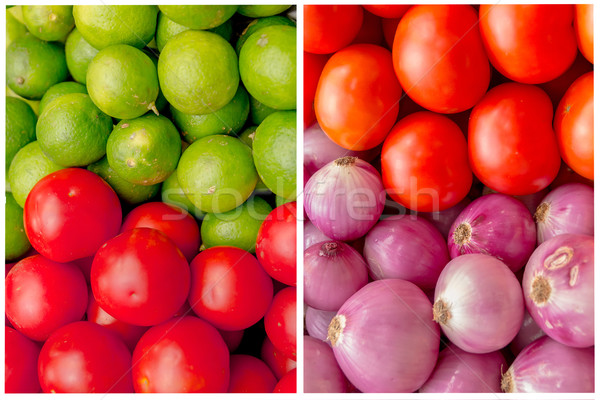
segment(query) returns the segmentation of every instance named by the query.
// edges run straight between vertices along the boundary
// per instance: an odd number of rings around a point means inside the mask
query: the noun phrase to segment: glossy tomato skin
[[[515,83],[505,83],[491,89],[473,109],[469,123],[468,144],[470,165],[474,173],[483,184],[498,192],[510,195],[526,195],[536,193],[548,186],[556,176],[560,167],[560,157],[552,125],[552,105],[550,99],[543,90],[535,86]]]
[[[282,290],[276,294],[270,307],[265,316],[265,329],[268,337],[275,347],[281,351],[286,356],[296,361],[296,287],[289,287]]]
[[[398,112],[398,102],[403,92],[393,70],[391,53],[383,47],[367,44],[360,44],[347,47],[334,54],[325,65],[318,84],[315,99],[315,109],[317,120],[322,129],[335,143],[349,150],[367,150],[375,147],[382,142],[395,122]]]
[[[401,18],[413,5],[368,5],[366,4],[362,6],[370,12],[380,17],[385,18]]]
[[[257,358],[248,355],[240,354],[231,355],[230,362],[231,373],[228,393],[271,393],[275,387],[277,380],[271,370],[264,362]]]
[[[297,362],[286,356],[274,346],[267,336],[264,340],[261,349],[261,358],[270,368],[273,372],[276,378],[279,379],[291,370],[296,368]]]
[[[219,332],[224,340],[228,348],[230,353],[233,353],[239,346],[243,338],[244,334],[244,330],[231,331],[219,330]]]
[[[304,50],[311,53],[320,54],[329,54],[337,51],[350,44],[358,33],[363,22],[363,8],[358,5],[304,5]]]
[[[149,329],[141,338],[133,353],[132,371],[135,391],[139,393],[154,393],[158,392],[175,393],[207,392],[211,393],[224,392],[228,389],[230,375],[229,354],[227,347],[219,333],[215,328],[206,322],[196,317],[188,316],[181,318],[175,318]]]
[[[579,52],[576,59],[566,72],[557,78],[539,85],[549,96],[553,104],[554,110],[556,110],[560,101],[568,89],[575,80],[581,76],[593,70],[593,65],[584,58]]]
[[[188,264],[181,252],[167,236],[157,230],[149,228],[138,228],[124,232],[102,246],[95,256],[91,272],[91,285],[94,296],[100,306],[111,315],[124,322],[135,325],[146,326],[155,325],[170,319],[185,302],[190,286],[190,272]]]
[[[117,234],[122,220],[121,206],[118,197],[110,186],[96,174],[81,168],[67,168],[55,172],[41,179],[30,192],[25,203],[24,212],[25,231],[32,245],[39,253],[52,260],[60,262],[67,262],[93,255],[103,243]]]
[[[385,41],[386,47],[391,50],[393,49],[393,43],[397,28],[401,18],[382,18],[382,28]]]
[[[290,202],[276,208],[269,214],[261,226],[257,236],[256,251],[256,255],[261,265],[272,278],[287,285],[296,286],[296,224],[297,206],[296,202]]]
[[[46,340],[55,330],[66,324],[81,320],[84,315],[87,303],[88,292],[86,283],[83,274],[77,266],[71,263],[58,263],[39,255],[35,255],[22,260],[13,267],[6,278],[6,315],[13,326],[22,333],[31,339],[38,341]]]
[[[575,4],[575,16],[574,25],[576,33],[578,47],[581,52],[588,61],[593,64],[593,4]]]
[[[492,65],[505,76],[514,81],[524,83],[534,84],[546,82],[556,78],[566,71],[574,60],[577,52],[577,45],[573,25],[574,5],[531,5],[485,4],[480,6],[479,12],[480,18],[480,30],[484,45]]]
[[[367,44],[382,45],[384,40],[381,21],[381,18],[363,9],[363,22],[361,27],[358,33],[352,42],[352,44]]]
[[[466,140],[458,126],[451,120],[444,116],[426,111],[412,114],[404,118],[397,123],[384,143],[381,158],[383,183],[389,196],[403,206],[415,211],[435,212],[442,211],[455,205],[468,194],[472,181],[472,175],[468,162]]]
[[[11,327],[5,327],[5,393],[37,393],[41,391],[37,371],[38,358],[40,351],[39,345]]]
[[[238,330],[245,329],[256,323],[265,315],[273,297],[273,284],[270,278],[253,255],[239,248],[225,246],[216,246],[203,251],[191,262],[191,288],[189,294],[188,301],[195,313],[218,329],[229,330]]]
[[[273,393],[295,393],[297,390],[296,383],[297,379],[295,367],[294,369],[285,374],[278,382],[273,391]]]
[[[304,127],[306,128],[312,125],[312,124],[316,119],[313,103],[314,105],[314,99],[318,83],[321,73],[329,57],[328,55],[323,55],[304,52],[304,99]]]
[[[477,25],[477,12],[469,5],[419,5],[411,8],[400,21],[394,38],[393,51],[394,68],[403,89],[414,101],[429,110],[440,113],[455,113],[470,109],[485,94],[490,82],[490,66],[478,30],[473,27]]]
[[[106,328],[87,321],[78,321],[65,326],[54,332],[50,338],[44,343],[39,357],[38,370],[41,385],[44,392],[61,393],[129,393],[133,391],[131,368],[131,353],[117,335]]]
[[[198,254],[200,243],[200,231],[198,225],[195,220],[191,215],[181,208],[160,202],[150,202],[139,206],[132,210],[125,218],[121,228],[121,232],[136,228],[151,228],[159,230],[175,243],[189,262]]]
[[[554,121],[554,126],[561,156],[567,165],[580,175],[588,179],[594,180],[594,119],[593,72],[589,72],[576,80],[567,91],[556,110]]]

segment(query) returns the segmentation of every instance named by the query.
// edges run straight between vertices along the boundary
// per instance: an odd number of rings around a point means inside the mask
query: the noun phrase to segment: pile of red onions
[[[304,390],[305,393],[335,393],[344,392],[347,386],[346,378],[336,362],[332,349],[324,342],[313,338],[309,336],[304,336],[304,377],[305,381]]]

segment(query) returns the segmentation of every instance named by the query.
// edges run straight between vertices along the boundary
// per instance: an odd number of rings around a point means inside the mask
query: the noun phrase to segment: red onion
[[[328,333],[328,327],[333,317],[337,314],[337,310],[335,311],[325,311],[316,309],[311,307],[307,307],[305,314],[305,326],[308,333],[311,337],[318,339],[322,341],[326,341]]]
[[[316,228],[312,222],[307,220],[304,224],[304,248],[305,250],[313,244],[325,241],[329,241],[332,239],[325,235],[317,228]]]
[[[456,258],[450,261],[440,275],[435,291],[435,302],[433,308],[434,320],[440,324],[443,331],[451,342],[469,353],[487,353],[498,350],[509,344],[519,331],[523,319],[524,309],[522,290],[516,277],[504,263],[491,256],[480,254],[468,254]]]
[[[517,355],[528,345],[537,339],[545,335],[544,331],[537,325],[527,310],[525,310],[523,322],[519,331],[517,335],[510,344],[509,347],[513,355]]]
[[[510,196],[520,201],[525,205],[532,215],[534,214],[538,206],[546,195],[550,192],[548,188],[545,188],[537,192],[527,195],[516,195]],[[482,191],[482,195],[486,195],[492,193],[499,193],[486,186],[484,186]]]
[[[500,393],[501,370],[506,370],[507,366],[504,358],[499,351],[483,354],[476,354],[468,353],[452,344],[440,352],[436,367],[427,381],[418,391],[422,393]]]
[[[368,163],[355,157],[344,157],[331,162],[312,175],[305,187],[305,196],[304,201],[306,213],[315,226],[327,236],[335,240],[353,240],[365,235],[381,216],[385,201],[385,193],[379,173]]]
[[[367,266],[361,255],[352,247],[340,241],[329,241],[315,244],[304,251],[304,300],[307,305],[322,310],[331,311],[338,310],[347,299],[368,282]]]
[[[442,211],[432,212],[418,212],[416,215],[425,219],[434,225],[445,239],[447,237],[453,223],[461,212],[470,204],[471,200],[467,197],[462,200],[456,205]]]
[[[342,148],[333,142],[323,131],[319,125],[316,123],[304,131],[304,166],[306,171],[310,176],[327,164],[336,159],[347,156],[357,157],[366,161],[371,161],[380,151],[380,146],[374,149],[363,151],[353,151]]]
[[[434,368],[438,356],[440,339],[439,328],[432,320],[431,304],[424,293],[415,284],[399,279],[386,279],[369,283],[347,300],[330,323],[328,334],[337,361],[345,375],[354,386],[363,392],[413,392],[422,386]]]
[[[525,348],[518,356],[502,378],[501,386],[503,391],[509,393],[581,393],[594,391],[594,348],[574,348],[563,345],[546,336],[536,340]]]
[[[537,240],[539,244],[557,235],[568,233],[575,234],[594,235],[594,190],[589,186],[579,183],[567,183],[553,190],[545,197],[536,210],[534,217],[537,224]]]
[[[512,271],[516,271],[524,266],[536,246],[536,233],[535,224],[530,213],[522,202],[503,194],[487,194],[475,200],[461,212],[452,226],[448,235],[448,246],[451,258],[455,258],[460,255],[478,253],[494,256],[505,263]]]
[[[304,393],[345,393],[347,388],[347,383],[343,373],[337,363],[332,350],[326,343],[309,336],[304,336]]]
[[[536,249],[526,266],[523,279],[523,291],[527,308],[536,323],[551,338],[565,345],[575,347],[586,347],[594,345],[594,237],[585,235],[563,234],[545,241]]]
[[[411,215],[402,215],[387,218],[377,223],[369,232],[366,237],[363,253],[373,280],[395,278],[407,280],[415,284],[424,290],[434,288],[441,272],[449,260],[446,242],[437,229],[424,219]]]

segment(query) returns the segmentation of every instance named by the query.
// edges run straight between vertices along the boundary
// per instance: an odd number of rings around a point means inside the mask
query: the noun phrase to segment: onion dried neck
[[[326,242],[320,247],[319,252],[319,256],[331,257],[337,255],[340,251],[341,250],[337,242]]]
[[[332,346],[335,347],[340,340],[342,336],[346,323],[346,317],[343,315],[336,315],[331,321],[328,328],[328,333],[327,340],[331,342]]]
[[[541,275],[537,275],[534,279],[531,285],[530,297],[536,305],[543,305],[549,300],[552,290],[551,286],[547,279]]]
[[[456,228],[453,234],[453,239],[455,244],[459,246],[463,246],[467,244],[471,239],[472,229],[470,224],[466,222],[463,222]]]
[[[357,157],[350,156],[347,156],[336,159],[334,162],[334,165],[339,166],[350,166],[354,164],[356,162],[357,158]]]
[[[534,220],[537,222],[544,222],[548,215],[550,210],[550,204],[546,202],[542,202],[536,209],[536,211],[534,214]]]
[[[438,323],[442,324],[446,324],[452,317],[449,305],[441,299],[435,302],[433,306],[433,320]]]
[[[515,388],[514,387],[514,380],[513,375],[510,369],[507,372],[502,375],[501,384],[501,388],[502,392],[507,393],[513,393]]]

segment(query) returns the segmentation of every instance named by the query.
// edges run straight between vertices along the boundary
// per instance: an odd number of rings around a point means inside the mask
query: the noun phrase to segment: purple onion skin
[[[377,223],[369,232],[366,237],[363,252],[364,257],[367,262],[370,274],[373,279],[402,279],[412,282],[424,290],[433,289],[441,272],[449,260],[446,243],[444,239],[435,227],[424,219],[411,215],[402,215],[387,218]]]
[[[441,351],[435,368],[428,380],[419,390],[420,393],[500,393],[500,389],[501,371],[507,369],[506,361],[500,351],[484,354],[474,354],[465,352],[451,343],[447,348]]]
[[[309,336],[304,336],[304,393],[345,393],[348,387],[346,379],[336,361],[335,357],[331,348],[324,342]]]
[[[388,279],[371,282],[361,289],[346,301],[332,321],[329,328],[329,338],[338,363],[347,378],[356,388],[365,393],[379,392],[413,392],[422,386],[433,370],[439,353],[440,334],[438,325],[433,322],[431,304],[422,290],[410,282],[398,279]]]
[[[461,212],[453,224],[448,235],[448,247],[451,259],[464,254],[475,254],[479,253],[494,256],[506,264],[513,272],[523,267],[535,248],[536,242],[536,233],[535,224],[531,215],[523,203],[509,196],[502,194],[488,194],[475,200]]]
[[[319,242],[330,241],[331,239],[324,234],[316,227],[312,223],[312,222],[307,220],[304,224],[304,248],[305,250],[312,245]]]
[[[539,327],[554,340],[571,347],[586,347],[594,345],[594,237],[585,235],[565,234],[548,239],[536,249],[526,266],[522,285],[527,309]]]
[[[527,195],[516,195],[510,196],[520,201],[525,205],[532,215],[534,214],[538,206],[546,195],[550,192],[548,188],[545,188],[537,192]],[[485,195],[492,193],[499,193],[488,187],[484,186],[482,194]]]
[[[538,326],[531,316],[527,310],[525,312],[523,322],[518,334],[509,345],[510,350],[515,357],[528,345],[539,338],[546,335],[542,329]]]
[[[357,157],[368,162],[375,158],[380,151],[380,146],[374,149],[363,151],[353,151],[342,148],[333,142],[323,131],[319,125],[316,123],[304,131],[304,141],[303,145],[304,153],[304,162],[305,172],[311,175],[330,162],[342,157],[347,156]]]
[[[567,183],[551,191],[542,201],[538,207],[534,216],[537,224],[537,242],[540,244],[549,239],[555,236],[568,233],[573,234],[594,235],[594,190],[590,187],[584,184],[578,183]]]
[[[417,212],[418,216],[425,219],[434,225],[445,239],[447,237],[452,225],[458,216],[470,203],[472,199],[465,198],[454,206],[442,211],[432,212]]]
[[[509,344],[517,334],[521,326],[524,314],[524,301],[519,281],[506,265],[494,257],[481,254],[467,254],[451,260],[443,270],[438,280],[435,291],[434,317],[450,341],[467,352],[481,354],[499,350]]]
[[[344,242],[336,241],[328,241],[314,244],[304,251],[304,301],[308,306],[322,310],[331,311],[338,310],[346,300],[368,282],[367,266],[361,255],[352,247]]]
[[[594,348],[572,348],[559,343],[546,336],[538,339],[526,347],[517,357],[503,377],[502,382],[502,391],[509,393],[585,393],[594,391]]]
[[[334,240],[348,241],[363,237],[378,220],[382,213],[385,201],[385,193],[380,175],[369,163],[358,158],[347,157],[331,162],[312,175],[305,187],[305,193],[304,202],[306,213],[314,225],[327,236]]]
[[[307,306],[305,314],[305,324],[306,330],[310,336],[314,338],[326,342],[329,346],[329,342],[327,342],[328,327],[333,317],[337,314],[337,310],[335,311],[326,311],[320,310]]]

